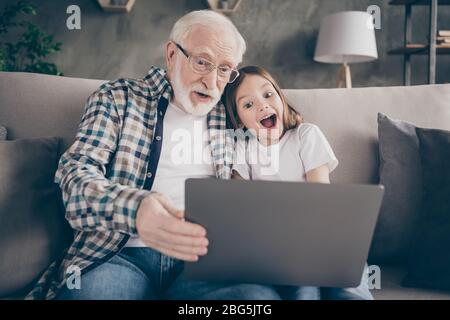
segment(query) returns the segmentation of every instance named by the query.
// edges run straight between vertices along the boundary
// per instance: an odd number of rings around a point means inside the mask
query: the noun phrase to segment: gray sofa
[[[328,138],[340,162],[339,166],[332,175],[333,182],[342,183],[378,183],[377,112],[382,112],[393,118],[410,121],[420,126],[440,128],[450,130],[450,84],[427,86],[360,88],[350,89],[285,90],[288,99],[303,115],[307,121],[317,124]],[[8,140],[33,137],[54,136],[63,137],[63,150],[73,141],[87,96],[105,81],[20,73],[0,73],[0,124],[8,128]],[[11,212],[0,212],[0,219],[11,219],[31,230],[39,228],[41,232],[34,232],[16,235],[15,231],[0,224],[0,298],[21,298],[32,282],[60,252],[68,240],[61,240],[64,233],[70,232],[65,227],[64,214],[61,210],[56,216],[43,212],[37,213],[41,222],[31,221]],[[376,299],[450,299],[450,292],[443,292],[420,289],[404,288],[400,284],[405,272],[405,264],[395,265],[381,264],[382,258],[377,261],[369,261],[369,264],[380,264],[381,272],[381,288],[372,291]],[[56,230],[47,226],[46,221],[60,221],[62,227]],[[6,259],[5,252],[11,252],[12,245],[15,253]],[[36,244],[32,249],[26,247],[29,242]]]

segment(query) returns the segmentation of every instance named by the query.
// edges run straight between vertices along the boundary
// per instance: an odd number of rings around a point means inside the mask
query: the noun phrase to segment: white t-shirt
[[[331,173],[337,166],[338,161],[330,145],[322,132],[316,125],[308,123],[302,123],[296,128],[287,131],[278,143],[268,146],[263,145],[252,135],[247,144],[242,138],[236,143],[232,169],[239,173],[242,178],[249,180],[297,181],[296,182],[306,181],[306,173],[311,170],[327,164]]]
[[[207,127],[207,116],[196,116],[189,114],[170,103],[164,116],[163,133],[163,142],[160,157],[152,190],[163,194],[173,201],[174,205],[181,210],[184,210],[185,180],[189,178],[206,178],[215,176],[215,172],[211,152]],[[146,247],[139,237],[131,237],[125,246],[130,247]]]

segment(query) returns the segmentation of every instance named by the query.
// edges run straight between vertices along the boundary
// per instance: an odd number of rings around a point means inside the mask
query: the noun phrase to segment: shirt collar
[[[170,101],[173,95],[173,90],[167,77],[166,71],[157,67],[152,66],[149,70],[147,74],[144,79],[149,85],[149,92],[151,97],[159,97],[161,96]]]

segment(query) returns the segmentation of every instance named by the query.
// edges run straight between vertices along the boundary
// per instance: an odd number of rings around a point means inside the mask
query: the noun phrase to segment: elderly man
[[[104,84],[89,97],[74,144],[62,156],[55,178],[62,191],[67,220],[76,231],[74,241],[60,261],[54,261],[27,298],[68,299],[274,299],[280,298],[273,288],[257,285],[226,285],[187,281],[182,277],[183,261],[195,261],[207,252],[208,242],[205,228],[184,220],[184,181],[189,178],[214,176],[221,179],[229,179],[233,141],[225,135],[226,123],[225,107],[220,103],[220,97],[227,83],[233,81],[238,75],[236,69],[246,49],[245,41],[230,20],[220,14],[205,10],[192,12],[181,18],[174,26],[166,47],[167,71],[152,67],[143,79],[121,79]],[[179,141],[191,137],[185,144]],[[198,161],[198,154],[203,155]]]

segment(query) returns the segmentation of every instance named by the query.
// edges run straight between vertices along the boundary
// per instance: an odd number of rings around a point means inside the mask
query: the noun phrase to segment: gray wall
[[[386,55],[389,49],[401,46],[403,39],[403,20],[404,8],[400,6],[389,6],[387,0],[243,0],[239,9],[231,18],[247,40],[248,51],[243,63],[265,66],[276,77],[283,88],[326,88],[335,86],[335,79],[339,66],[317,63],[313,61],[314,50],[321,19],[331,13],[346,10],[365,10],[370,5],[375,4],[381,7],[382,29],[376,31],[379,59],[374,62],[352,65],[353,86],[357,87],[402,85],[402,56]],[[62,51],[52,57],[66,76],[106,79],[121,77],[141,77],[151,65],[164,66],[164,45],[173,24],[181,16],[189,11],[207,8],[203,0],[137,0],[132,12],[125,14],[112,14],[103,12],[95,0],[36,0],[32,2],[38,5],[39,15],[37,20],[43,29],[54,34],[57,40],[63,42]],[[425,41],[427,36],[428,16],[428,9],[424,7],[413,7],[414,41]],[[81,29],[71,31],[66,28],[66,7],[71,4],[78,4],[82,10]],[[427,60],[425,56],[414,56],[413,61],[413,84],[424,84],[427,78]],[[437,75],[437,83],[450,82],[450,56],[438,56]],[[438,29],[450,29],[450,6],[444,7],[440,6]],[[14,2],[11,0],[0,0],[3,4]]]

